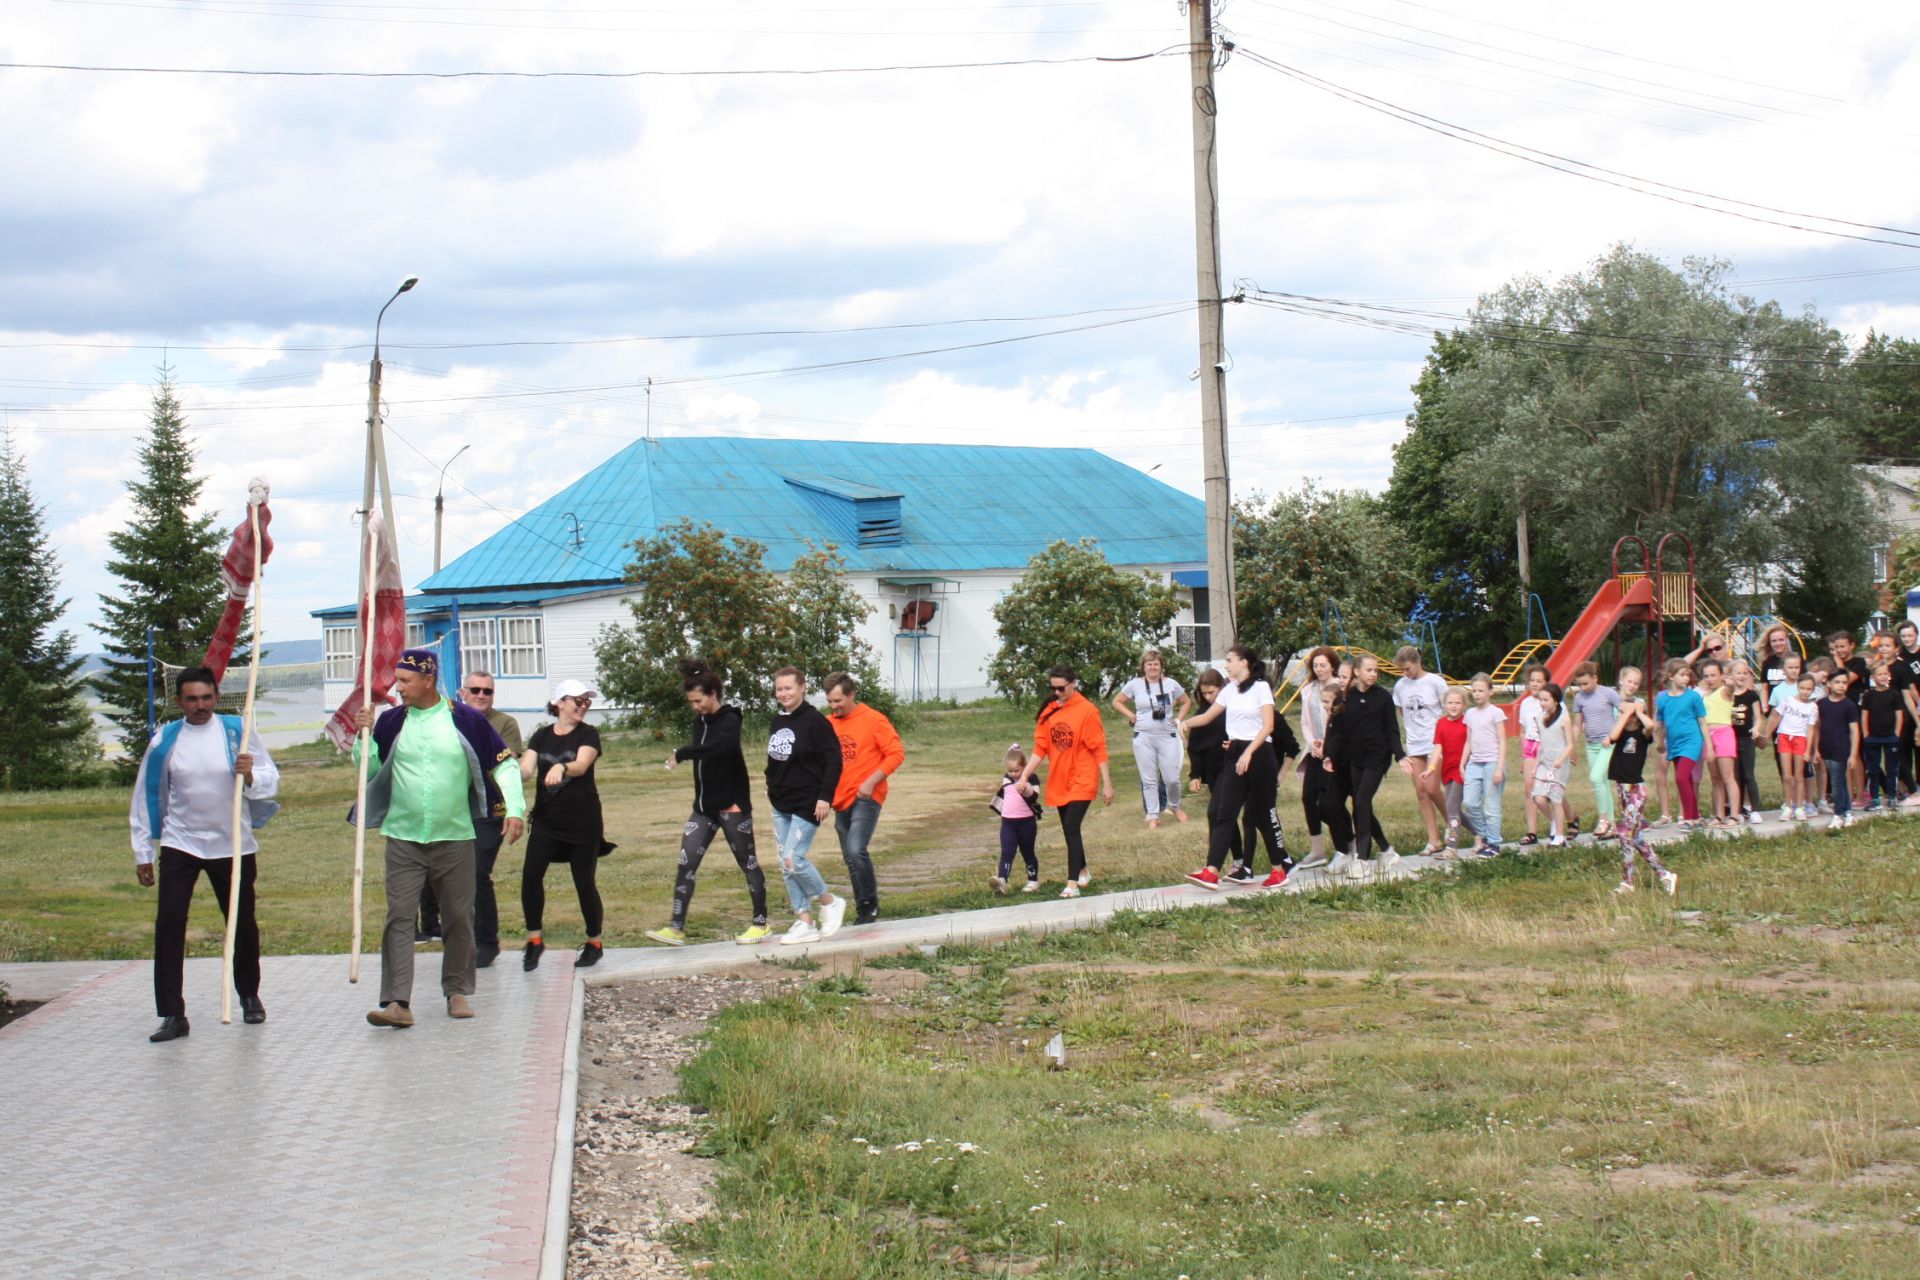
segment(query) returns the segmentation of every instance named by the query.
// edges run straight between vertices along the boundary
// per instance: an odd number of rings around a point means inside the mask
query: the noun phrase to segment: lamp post
[[[413,289],[419,282],[418,276],[407,276],[381,308],[376,319],[374,348],[370,363],[367,450],[363,491],[363,511],[370,514],[373,508],[376,470],[383,496],[383,516],[391,527],[391,499],[380,427],[380,402],[382,371],[379,342],[380,330],[385,312],[399,296]],[[366,585],[363,581],[361,590],[364,596]]]
[[[442,560],[442,534],[444,499],[443,493],[445,475],[451,466],[471,445],[463,445],[441,469],[434,502],[434,554],[433,567],[435,574],[440,571]]]

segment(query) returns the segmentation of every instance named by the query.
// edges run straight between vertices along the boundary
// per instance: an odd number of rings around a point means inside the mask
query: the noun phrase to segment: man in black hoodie
[[[839,929],[846,910],[846,900],[831,893],[807,855],[820,824],[829,817],[842,768],[842,752],[838,737],[823,715],[807,701],[805,676],[791,665],[774,673],[774,691],[779,710],[771,721],[765,775],[781,869],[796,919],[782,940],[785,945],[803,944],[832,936]],[[811,912],[815,898],[820,902],[820,917],[817,926]]]

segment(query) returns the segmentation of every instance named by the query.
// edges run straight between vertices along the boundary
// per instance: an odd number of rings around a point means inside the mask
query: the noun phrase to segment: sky
[[[432,498],[444,463],[448,561],[638,437],[687,433],[1096,447],[1196,495],[1201,486],[1191,113],[1185,13],[1173,0],[980,4],[837,0],[669,5],[657,0],[10,0],[0,36],[0,409],[47,516],[80,649],[94,649],[109,532],[122,527],[157,368],[170,364],[206,477],[205,506],[229,525],[243,515],[248,476],[271,481],[276,542],[265,595],[269,639],[318,636],[310,609],[352,601],[372,321],[404,276],[422,281],[388,310],[381,336],[400,559],[409,585],[432,572]],[[1623,242],[1666,259],[1725,258],[1744,292],[1817,313],[1848,334],[1919,335],[1920,194],[1920,5],[1864,0],[1841,23],[1804,4],[1679,5],[1623,0],[1603,10],[1491,0],[1227,0],[1216,25],[1234,47],[1217,73],[1223,277],[1263,289],[1412,309],[1437,328],[1516,275],[1568,275]],[[1227,401],[1235,497],[1295,486],[1384,488],[1429,337],[1244,304],[1227,308]],[[1631,191],[1518,160],[1489,141],[1612,171]],[[128,67],[376,75],[142,74]]]

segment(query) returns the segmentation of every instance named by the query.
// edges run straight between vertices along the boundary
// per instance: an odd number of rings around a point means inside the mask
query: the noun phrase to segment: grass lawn
[[[0,961],[140,957],[150,954],[153,892],[135,884],[127,832],[128,790],[0,794]],[[992,900],[984,882],[998,853],[997,819],[985,806],[1008,742],[1030,743],[1032,718],[998,703],[923,712],[906,736],[908,761],[894,780],[873,846],[886,914],[903,915],[981,906]],[[350,763],[322,744],[280,752],[285,810],[264,833],[258,908],[265,950],[276,955],[344,952],[349,946],[353,831],[345,821],[356,783]],[[599,866],[609,945],[644,945],[642,930],[666,922],[680,834],[693,794],[689,769],[663,770],[669,744],[635,734],[609,734],[598,774],[611,839],[621,847]],[[1188,798],[1197,820],[1148,833],[1142,823],[1136,774],[1121,717],[1106,715],[1117,796],[1111,808],[1095,807],[1084,828],[1098,890],[1165,884],[1204,860],[1204,797]],[[750,914],[744,882],[721,840],[707,855],[689,924],[694,940],[725,938],[744,926]],[[584,937],[567,872],[556,867],[548,874],[548,945],[576,947]],[[1382,789],[1383,822],[1403,850],[1423,844],[1409,784],[1396,774]],[[520,857],[509,845],[496,870],[505,939],[519,937]],[[382,845],[377,835],[369,842],[366,876],[367,944],[375,951],[384,910]],[[221,921],[209,891],[202,890],[189,926],[189,955],[219,954]],[[1043,870],[1053,891],[1063,883],[1065,852],[1051,816],[1039,839]],[[1280,806],[1291,846],[1305,848],[1296,782],[1289,777]],[[847,884],[833,836],[824,831],[815,844],[816,861],[833,885]],[[1505,795],[1508,834],[1522,830],[1517,767]],[[769,878],[769,903],[778,924],[789,918],[777,872]],[[763,731],[749,726],[749,766],[758,777]],[[759,846],[771,862],[771,823],[764,810],[758,820]]]
[[[1466,867],[1455,878],[1306,897],[1246,896],[1218,909],[1122,916],[1108,929],[910,955],[826,973],[796,993],[727,1011],[683,1080],[688,1099],[712,1109],[706,1146],[722,1160],[718,1211],[683,1235],[683,1257],[712,1259],[714,1276],[1587,1277],[1806,1277],[1830,1280],[1920,1276],[1920,885],[1913,823],[1887,820],[1840,835],[1690,844],[1672,852],[1680,894],[1615,897],[1612,855],[1588,849]],[[1064,1032],[1068,1069],[1049,1071],[1041,1047]]]

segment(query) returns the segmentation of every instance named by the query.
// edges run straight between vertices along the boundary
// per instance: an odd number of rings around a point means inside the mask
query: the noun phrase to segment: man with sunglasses
[[[476,967],[489,967],[499,955],[497,899],[492,874],[503,841],[504,816],[492,816],[476,822],[476,888],[474,904],[476,955]],[[492,673],[484,671],[469,672],[462,684],[461,701],[484,715],[506,744],[516,762],[524,755],[525,747],[521,730],[516,717],[495,708],[496,682]],[[423,915],[427,908],[423,900]]]

